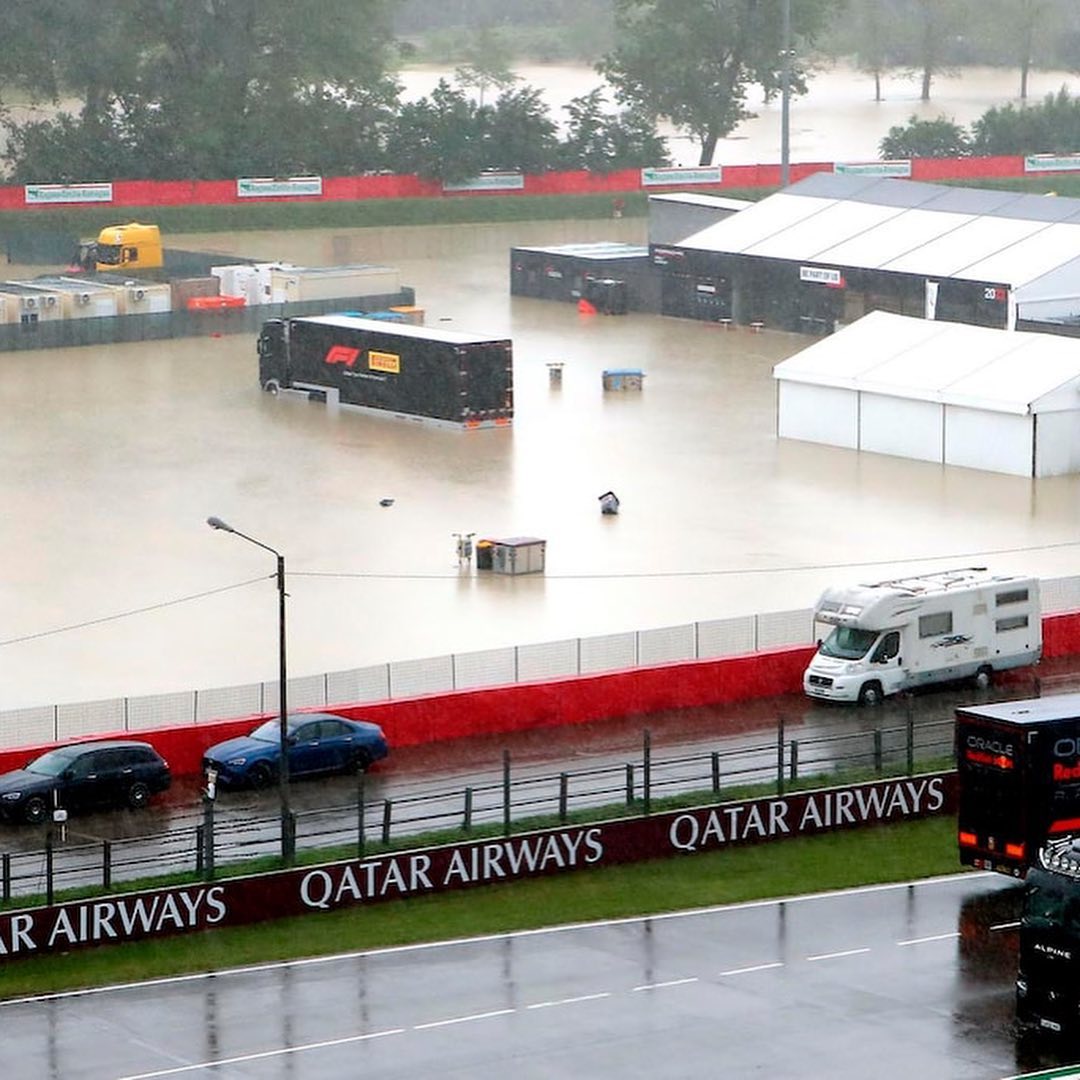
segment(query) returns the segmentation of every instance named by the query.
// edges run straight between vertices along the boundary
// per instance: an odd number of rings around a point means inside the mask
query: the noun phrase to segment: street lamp
[[[272,547],[232,527],[216,516],[207,517],[207,523],[211,528],[233,534],[273,554],[276,558],[279,601],[279,722],[280,750],[278,766],[281,822],[281,848],[283,861],[290,865],[294,856],[295,841],[289,791],[289,772],[287,752],[288,734],[286,648],[286,614],[285,563],[284,556]]]

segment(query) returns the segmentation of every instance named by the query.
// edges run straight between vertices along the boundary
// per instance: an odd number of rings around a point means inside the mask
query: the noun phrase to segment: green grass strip
[[[646,915],[947,874],[958,871],[954,817],[946,817],[712,852],[471,889],[248,926],[0,963],[0,999],[291,959],[492,934],[603,919]]]

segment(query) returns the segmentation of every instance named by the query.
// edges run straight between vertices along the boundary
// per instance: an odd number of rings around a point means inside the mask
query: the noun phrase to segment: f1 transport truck
[[[961,863],[1022,878],[1035,863],[1042,845],[1080,832],[1080,693],[957,708],[955,728],[958,781],[958,844]]]
[[[341,314],[268,320],[263,326],[258,342],[260,385],[271,393],[294,390],[332,405],[350,406],[372,412],[443,423],[463,428],[508,426],[513,418],[512,341]]]

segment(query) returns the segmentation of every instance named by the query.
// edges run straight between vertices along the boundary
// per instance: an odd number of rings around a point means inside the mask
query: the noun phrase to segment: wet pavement
[[[1071,1051],[1053,1044],[1020,1044],[1013,1026],[1013,967],[1017,887],[1005,878],[973,873],[953,878],[675,915],[348,956],[2,1005],[6,1065],[15,1075],[87,1080],[188,1075],[224,1077],[502,1077],[630,1078],[773,1075],[787,1077],[948,1077],[952,1080],[989,1080],[1070,1059]]]
[[[204,524],[212,513],[285,553],[289,578],[289,672],[299,676],[391,661],[811,606],[823,586],[843,580],[980,562],[1001,570],[1059,576],[1076,570],[1080,478],[1022,479],[777,440],[772,366],[811,340],[780,332],[750,333],[656,316],[582,317],[573,306],[508,296],[509,250],[514,244],[644,238],[644,221],[613,221],[172,236],[176,245],[311,264],[360,261],[398,265],[430,324],[513,337],[517,413],[512,429],[461,433],[272,397],[259,391],[252,334],[3,355],[0,385],[0,558],[0,709],[275,680],[277,673],[277,601],[271,556]],[[547,539],[547,573],[525,577],[483,576],[457,567],[455,532]],[[603,392],[601,372],[608,367],[641,367],[646,374],[643,392]],[[618,517],[601,516],[596,497],[610,488],[623,500]],[[565,363],[561,390],[550,386],[547,362]]]

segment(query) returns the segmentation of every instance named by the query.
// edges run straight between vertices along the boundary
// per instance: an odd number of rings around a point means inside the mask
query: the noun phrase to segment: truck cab
[[[162,269],[164,262],[163,251],[159,226],[134,222],[123,225],[109,226],[101,230],[96,240],[81,241],[74,262],[84,271],[111,272],[130,272]]]

